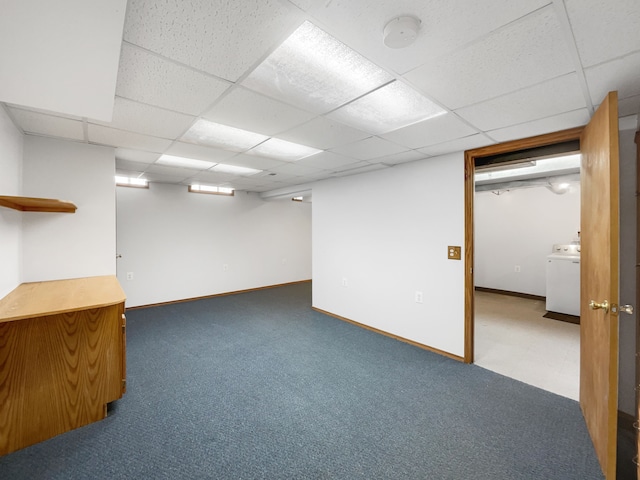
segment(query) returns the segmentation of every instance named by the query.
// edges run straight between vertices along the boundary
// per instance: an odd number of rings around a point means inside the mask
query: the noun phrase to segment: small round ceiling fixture
[[[393,19],[385,25],[383,33],[384,44],[388,47],[396,49],[404,48],[412,44],[417,37],[421,22],[419,19],[409,16],[401,16]]]

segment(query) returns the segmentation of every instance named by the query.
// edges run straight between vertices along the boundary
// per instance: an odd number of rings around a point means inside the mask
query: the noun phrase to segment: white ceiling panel
[[[145,150],[151,152],[162,152],[168,148],[172,141],[170,140],[125,131],[99,125],[89,124],[88,126],[88,132],[89,142],[99,144],[132,149]]]
[[[227,182],[237,177],[237,175],[226,173],[205,171],[203,172],[198,172],[188,179],[192,183],[196,183],[198,182],[215,184],[216,185],[222,183]]]
[[[470,149],[482,147],[495,143],[495,142],[487,137],[483,134],[477,134],[430,146],[420,149],[420,151],[430,156],[435,156],[447,154],[447,153],[460,152]]]
[[[621,117],[640,113],[640,95],[636,95],[638,96],[629,97],[619,101],[619,116]]]
[[[237,155],[222,162],[227,164],[232,165],[262,170],[266,170],[287,164],[287,162],[270,158],[253,155],[241,154]]]
[[[32,111],[8,107],[9,112],[20,128],[26,133],[49,136],[58,137],[75,140],[84,140],[83,123],[80,121],[39,113]]]
[[[519,139],[553,132],[581,126],[587,124],[590,118],[587,108],[565,113],[559,115],[521,124],[487,132],[489,136],[497,141],[501,142]]]
[[[408,151],[399,153],[385,156],[370,160],[368,162],[373,164],[376,163],[383,163],[387,165],[395,165],[423,159],[429,156],[416,150],[410,150]]]
[[[331,26],[332,31],[336,36],[356,49],[375,62],[401,74],[419,66],[429,59],[446,54],[517,19],[550,3],[550,0],[487,0],[476,2],[465,0],[449,0],[445,2],[436,0],[394,0],[367,0],[365,7],[362,2],[352,1],[314,1],[307,0],[294,2],[320,20],[323,24]],[[387,48],[383,43],[383,29],[387,22],[400,15],[411,15],[421,20],[421,28],[414,44],[401,50]]]
[[[378,137],[371,137],[353,143],[332,149],[333,152],[352,157],[361,160],[368,160],[405,151],[410,149]]]
[[[370,134],[347,126],[343,124],[329,119],[325,117],[317,117],[312,120],[277,136],[279,138],[321,149],[326,149],[333,148],[367,138]]]
[[[125,13],[127,4],[126,0],[60,0],[53,2],[30,0],[3,0],[1,4],[0,25],[0,62],[2,69],[0,76],[0,101],[7,102],[105,121],[111,120]]]
[[[113,120],[109,123],[97,121],[95,123],[120,129],[163,138],[175,138],[183,133],[188,129],[195,119],[195,117],[144,104],[120,97],[116,97],[114,107]]]
[[[174,142],[164,153],[175,156],[215,162],[220,162],[225,163],[223,162],[236,154],[237,153],[230,151],[218,148],[181,142]]]
[[[297,163],[290,163],[270,169],[270,172],[273,172],[277,174],[284,174],[300,176],[312,175],[321,173],[322,169],[312,167],[305,165],[300,165]]]
[[[336,153],[326,151],[297,161],[296,164],[312,167],[325,170],[333,170],[336,168],[362,162],[351,157],[340,155]]]
[[[219,123],[267,135],[273,135],[291,128],[313,118],[313,114],[241,87],[236,87],[221,99],[217,104],[202,115],[206,119]]]
[[[124,30],[124,40],[182,63],[230,81],[236,81],[248,68],[254,64],[279,42],[283,40],[283,32],[292,31],[302,20],[302,13],[285,2],[274,0],[247,0],[236,2],[224,0],[170,0],[163,2],[152,0],[130,0]]]
[[[116,160],[117,159],[144,164],[149,164],[153,163],[160,157],[160,153],[156,153],[140,150],[136,150],[124,148],[116,148],[115,153]]]
[[[199,115],[221,95],[231,84],[227,82],[171,61],[165,58],[123,42],[117,83],[116,94],[129,99],[175,111],[193,115]]]
[[[405,78],[436,100],[449,108],[454,109],[469,105],[514,91],[573,71],[574,67],[553,7],[549,6],[494,32],[481,40],[451,54],[430,62],[407,74]]]
[[[424,121],[387,134],[381,135],[386,139],[390,140],[398,144],[403,145],[411,149],[416,149],[454,139],[471,135],[478,132],[475,129],[466,124],[454,114],[447,114]]]
[[[202,172],[202,170],[191,169],[187,168],[167,166],[163,165],[153,164],[146,167],[145,173],[154,174],[158,174],[177,177],[181,177],[186,178],[191,177],[200,172]]]
[[[492,130],[556,115],[586,107],[586,103],[578,82],[576,74],[570,74],[484,102],[456,110],[457,114],[482,131]]]
[[[565,4],[583,67],[588,67],[636,51],[640,50],[640,3],[636,0],[616,0],[615,2],[598,0],[565,0]]]
[[[640,55],[640,51],[638,53],[608,62],[599,65],[585,70],[585,74],[593,104],[599,104],[610,91],[617,90],[619,99],[640,95]]]

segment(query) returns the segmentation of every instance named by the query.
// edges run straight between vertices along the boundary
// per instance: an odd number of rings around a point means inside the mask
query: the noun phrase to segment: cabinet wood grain
[[[104,418],[107,404],[121,397],[124,392],[125,366],[124,295],[115,277],[91,277],[91,278],[22,285],[0,301],[0,348],[0,456]]]

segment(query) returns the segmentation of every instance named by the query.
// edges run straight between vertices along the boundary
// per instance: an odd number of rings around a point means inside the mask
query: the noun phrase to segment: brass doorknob
[[[595,310],[599,309],[603,309],[607,313],[609,309],[609,304],[607,300],[605,300],[601,303],[598,303],[593,300],[591,300],[589,304],[590,309]]]

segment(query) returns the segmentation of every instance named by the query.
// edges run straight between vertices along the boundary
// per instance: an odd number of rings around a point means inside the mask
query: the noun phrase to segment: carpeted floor
[[[128,393],[114,405],[107,419],[0,458],[0,479],[414,479],[580,479],[603,479],[577,403],[472,365],[466,365],[312,311],[310,283],[128,312]]]

